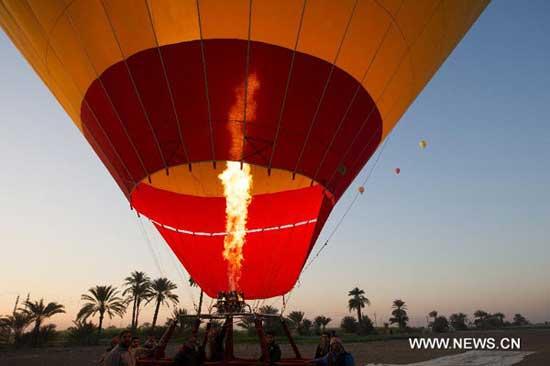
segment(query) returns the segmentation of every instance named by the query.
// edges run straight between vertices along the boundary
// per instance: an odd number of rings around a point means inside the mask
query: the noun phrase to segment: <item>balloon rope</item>
[[[329,235],[325,242],[315,255],[303,269],[300,276],[304,273],[319,256],[324,249],[328,244],[330,240],[338,229],[356,201],[360,193],[356,192],[352,201],[335,227]],[[384,87],[382,94],[380,96],[384,95],[387,88],[397,73],[401,64],[407,55],[409,54],[412,47],[424,32],[427,27],[428,21],[424,26],[419,36],[408,46],[406,51],[401,58],[398,65],[392,74],[392,75]],[[385,148],[392,135],[389,135],[384,142],[370,172],[363,182],[362,186],[365,186],[369,179],[372,175]],[[434,15],[443,1],[440,1],[437,7],[431,14],[429,18],[431,20]],[[356,139],[360,135],[357,133],[352,141],[349,145],[348,150],[354,144]],[[361,130],[365,126],[365,122],[360,129]],[[343,156],[347,155],[348,151],[346,151]],[[369,113],[369,117],[373,110],[373,108]],[[368,116],[364,121],[364,122],[368,121]],[[328,180],[331,181],[332,177]]]
[[[421,31],[414,41],[407,45],[405,52],[400,56],[399,61],[393,72],[391,74],[390,78],[386,81],[381,93],[378,97],[374,99],[374,103],[369,113],[347,147],[346,151],[342,154],[342,158],[326,184],[327,187],[332,181],[336,175],[338,168],[344,161],[347,156],[350,152],[356,141],[361,135],[361,133],[369,120],[372,113],[374,113],[376,108],[377,102],[381,100],[392,83],[399,71],[402,64],[407,58],[416,42],[419,40],[426,30],[428,25],[433,17],[437,12],[443,1],[440,0],[438,4],[433,11],[424,25]],[[395,102],[389,110],[392,111],[399,100],[400,99],[396,97]],[[414,73],[411,75],[414,82]],[[411,89],[412,95],[415,90]],[[417,93],[413,100],[419,94]],[[401,9],[401,5],[399,9]]]
[[[287,303],[285,299],[285,295],[282,295],[282,303],[281,316],[283,316],[286,309],[286,307]]]
[[[315,255],[304,268],[302,275],[319,256],[324,249],[337,231],[353,207],[355,203],[360,195],[360,192],[356,191],[354,197],[352,201],[348,206],[336,225],[330,233],[328,237],[325,242]],[[375,160],[372,168],[364,180],[361,186],[365,186],[370,178],[373,174],[376,168],[380,158],[386,147],[389,140],[390,140],[391,136],[385,140],[380,149],[380,151]]]
[[[159,273],[164,278],[164,274],[160,265],[159,259],[156,253],[153,248],[150,240],[147,234],[140,216],[139,213],[136,217],[140,228],[141,233],[144,238],[146,242],[151,255],[153,258],[155,265],[156,266]]]
[[[183,289],[184,294],[192,301],[193,308],[198,309],[198,307],[190,285],[186,277],[182,266],[178,262],[177,256],[175,254],[171,249],[167,247],[166,243],[161,237],[160,241],[158,236],[156,236],[157,240],[154,246],[159,248],[163,248],[164,252],[168,254],[171,259],[172,266],[176,272],[179,276],[182,283]],[[178,239],[182,240],[181,239],[178,235]]]
[[[159,254],[154,250],[154,246],[149,237],[146,230],[141,217],[137,214],[137,219],[139,224],[142,235],[145,239],[149,250],[152,256],[158,271],[161,277],[166,277],[161,265],[160,258],[161,260],[161,254]],[[175,259],[173,253],[170,253],[172,265],[181,278],[183,291],[186,296],[190,299],[194,308],[198,308],[194,297],[192,291],[188,291],[186,285],[187,281],[180,267],[176,266]],[[155,245],[161,248],[166,246],[164,245]]]
[[[360,193],[356,192],[352,201],[348,206],[336,225],[330,233],[328,237],[323,244],[316,253],[304,267],[297,281],[298,285],[300,283],[300,279],[306,271],[315,261],[320,255],[324,249],[328,246],[329,242],[339,228],[359,197]],[[379,153],[375,159],[372,168],[364,180],[361,186],[365,186],[374,172],[376,168],[380,158],[385,149],[385,148],[391,137],[391,134],[384,142],[381,147]],[[290,301],[293,292],[296,287],[296,285],[289,293],[286,299],[285,307]]]

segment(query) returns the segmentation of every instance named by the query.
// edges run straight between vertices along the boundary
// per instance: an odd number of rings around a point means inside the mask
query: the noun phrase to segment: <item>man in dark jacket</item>
[[[267,352],[268,356],[268,360],[270,364],[273,364],[280,361],[281,359],[281,350],[279,346],[275,341],[275,337],[273,332],[267,332],[266,334]]]
[[[200,366],[203,362],[203,351],[197,342],[196,337],[192,336],[182,346],[177,353],[174,358],[174,366]]]
[[[354,366],[355,364],[353,356],[350,353],[346,352],[341,341],[337,338],[331,338],[330,352],[321,358],[316,358],[310,362],[318,366]]]
[[[330,338],[328,333],[323,333],[321,336],[319,345],[317,346],[314,358],[317,359],[323,357],[329,353],[330,349]]]
[[[113,348],[109,354],[106,357],[104,361],[104,366],[135,366],[135,360],[133,356],[130,351],[131,341],[132,343],[132,333],[126,330],[122,332],[119,336],[119,344]]]
[[[207,361],[224,361],[225,350],[224,343],[228,325],[224,324],[221,329],[216,327],[212,327],[207,335],[208,339],[205,352]]]

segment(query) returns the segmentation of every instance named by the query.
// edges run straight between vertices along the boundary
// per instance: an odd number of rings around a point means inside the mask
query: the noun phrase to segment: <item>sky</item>
[[[322,253],[304,273],[289,299],[286,311],[303,310],[310,319],[320,314],[334,318],[333,327],[347,312],[347,291],[358,285],[372,302],[365,311],[380,326],[388,320],[394,298],[406,301],[412,325],[426,325],[426,314],[434,309],[445,315],[460,311],[471,315],[476,309],[504,313],[510,320],[518,311],[534,322],[550,321],[550,163],[550,70],[550,2],[543,0],[520,1],[496,0],[490,5],[412,105],[391,134],[378,163],[360,196]],[[0,163],[3,169],[0,185],[0,314],[11,313],[17,295],[65,304],[68,313],[51,318],[61,329],[70,326],[81,304],[80,295],[96,284],[122,285],[123,279],[133,270],[143,270],[153,277],[166,276],[178,284],[182,306],[191,309],[199,294],[186,285],[186,274],[150,224],[137,218],[122,193],[84,138],[3,32],[0,36]],[[356,191],[374,165],[369,163],[339,202],[319,238],[314,253],[322,245],[350,203]],[[130,320],[116,318],[106,323],[124,327]],[[152,321],[151,305],[142,314],[142,321]],[[418,149],[418,142],[424,138],[429,144],[425,150]],[[264,302],[281,308],[281,298]],[[393,171],[398,167],[402,170],[398,177]],[[162,309],[163,317],[171,310]]]

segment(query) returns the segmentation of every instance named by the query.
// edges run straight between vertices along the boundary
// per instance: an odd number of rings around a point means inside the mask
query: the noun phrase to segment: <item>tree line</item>
[[[131,322],[129,327],[132,331],[150,334],[162,333],[168,323],[174,321],[177,325],[176,334],[182,335],[191,331],[193,320],[187,310],[179,306],[179,297],[174,292],[177,288],[176,284],[164,277],[153,279],[143,272],[135,271],[125,278],[121,289],[110,285],[96,285],[81,295],[82,305],[68,331],[68,342],[80,344],[96,344],[102,334],[106,317],[111,319],[131,313]],[[58,314],[65,313],[65,306],[55,302],[46,302],[42,299],[33,301],[28,297],[20,306],[16,305],[12,314],[0,318],[0,340],[18,347],[22,345],[40,346],[52,340],[57,334],[55,324],[44,324],[46,320]],[[451,314],[448,319],[434,310],[427,315],[428,328],[434,332],[446,332],[452,330],[481,329],[494,329],[512,325],[521,326],[530,324],[521,314],[516,314],[511,322],[506,321],[503,313],[490,314],[482,310],[475,311],[472,321],[463,313]],[[347,308],[353,315],[342,317],[340,324],[330,330],[340,329],[341,332],[367,335],[380,331],[363,309],[372,304],[362,289],[355,287],[347,293],[348,297]],[[296,310],[283,317],[277,308],[267,305],[259,307],[256,311],[263,314],[280,315],[294,333],[301,336],[318,335],[326,332],[333,319],[320,314],[312,319],[307,318],[303,311]],[[383,328],[386,333],[392,333],[390,326],[395,324],[400,331],[407,331],[409,319],[405,301],[397,299],[392,302],[391,316],[383,324]],[[268,318],[263,322],[266,330],[279,334],[283,334],[281,322],[273,318]],[[165,324],[160,326],[158,317],[161,307],[171,305],[173,309]],[[244,317],[236,325],[251,334],[255,333],[254,322]],[[154,306],[153,315],[150,322],[143,322],[140,326],[140,314],[146,306]],[[202,289],[196,312],[201,312],[203,298]],[[194,280],[190,277],[189,285],[198,287]]]
[[[511,322],[505,320],[505,314],[498,312],[492,314],[482,310],[475,311],[473,315],[473,319],[470,319],[467,314],[461,312],[451,314],[448,319],[444,316],[439,314],[435,309],[427,315],[428,322],[428,326],[433,332],[442,333],[454,330],[463,330],[474,329],[485,330],[498,329],[513,326],[526,326],[531,323],[522,315],[518,313],[515,314]]]
[[[144,307],[150,304],[154,306],[153,318],[150,324],[151,332],[157,326],[159,310],[163,306],[179,304],[179,297],[174,292],[177,288],[176,284],[164,277],[152,279],[143,272],[135,271],[125,278],[122,289],[109,285],[96,285],[80,296],[84,303],[78,312],[74,321],[74,326],[69,328],[69,337],[72,333],[77,337],[88,336],[91,344],[101,336],[105,318],[123,317],[127,311],[131,311],[131,321],[130,328],[135,331],[138,326],[140,314]],[[65,313],[64,305],[53,302],[45,303],[43,299],[32,301],[28,298],[21,306],[16,305],[12,314],[0,318],[0,335],[8,343],[12,343],[17,347],[23,345],[39,346],[46,343],[56,335],[56,328],[55,324],[42,325],[46,320],[57,314]],[[180,309],[175,309],[176,316],[180,316],[184,312]],[[97,316],[97,325],[90,320]],[[32,326],[32,330],[27,331]]]

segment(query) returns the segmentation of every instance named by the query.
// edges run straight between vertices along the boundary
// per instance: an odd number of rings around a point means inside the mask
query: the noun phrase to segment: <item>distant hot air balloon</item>
[[[236,288],[248,299],[267,298],[287,293],[295,284],[305,262],[332,208],[423,88],[483,10],[489,1],[405,1],[401,2],[362,0],[317,1],[117,0],[1,0],[0,5],[0,25],[57,98],[111,174],[134,209],[151,220],[197,284],[210,296]]]
[[[427,141],[423,140],[422,139],[419,143],[419,147],[422,149],[425,149],[427,146]]]
[[[363,194],[365,192],[365,188],[362,186],[361,186],[358,188],[358,192],[361,194]]]
[[[395,168],[395,170],[394,170],[396,175],[399,175],[401,170],[400,168]]]

